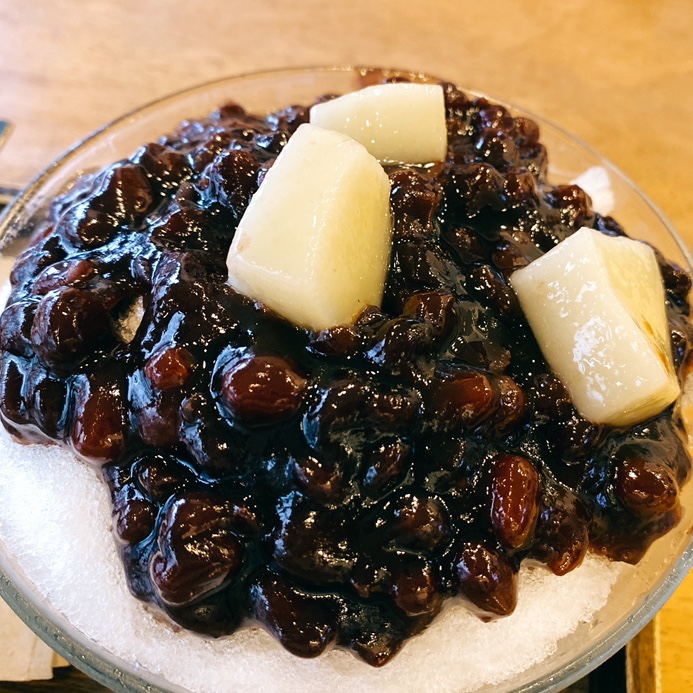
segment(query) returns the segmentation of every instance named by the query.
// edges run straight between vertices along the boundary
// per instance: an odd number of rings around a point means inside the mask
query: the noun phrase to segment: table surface
[[[690,157],[693,128],[693,6],[690,0],[567,0],[563,2],[502,0],[478,3],[431,0],[426,3],[389,0],[351,0],[347,3],[312,0],[282,4],[277,0],[184,2],[180,0],[91,0],[0,0],[0,117],[12,120],[16,129],[0,155],[0,185],[23,185],[68,146],[105,122],[158,96],[218,77],[266,68],[327,64],[387,65],[426,71],[516,103],[565,127],[611,159],[654,201],[693,248],[693,199],[690,192]],[[693,690],[693,576],[689,576],[660,614],[662,692]],[[59,678],[43,690],[76,690]]]

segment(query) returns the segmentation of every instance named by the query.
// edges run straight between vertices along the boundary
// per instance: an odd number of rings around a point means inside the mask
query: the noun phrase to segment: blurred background
[[[61,152],[99,126],[144,103],[207,80],[268,68],[337,64],[379,65],[425,71],[521,106],[551,120],[590,144],[621,168],[658,206],[693,247],[693,196],[690,191],[693,120],[693,5],[690,0],[565,0],[561,3],[525,0],[449,1],[367,0],[331,1],[227,0],[118,0],[0,0],[0,118],[14,122],[14,130],[0,156],[0,186],[22,187]],[[658,619],[652,646],[661,652],[661,682],[664,693],[693,689],[693,646],[687,644],[693,613],[693,578],[688,578]]]

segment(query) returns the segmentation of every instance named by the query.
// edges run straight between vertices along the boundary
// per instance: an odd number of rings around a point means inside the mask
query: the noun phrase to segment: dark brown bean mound
[[[47,218],[12,273],[12,294],[0,321],[0,411],[6,427],[19,439],[59,441],[100,466],[112,493],[114,525],[131,591],[188,628],[214,635],[232,632],[247,617],[259,620],[291,653],[313,657],[336,644],[348,647],[373,666],[381,666],[436,616],[446,598],[459,596],[484,618],[511,613],[517,601],[517,571],[525,557],[544,562],[558,576],[578,566],[589,547],[616,560],[635,562],[680,517],[679,488],[688,479],[690,464],[672,408],[628,430],[597,426],[579,417],[561,383],[549,372],[507,279],[584,224],[611,236],[625,233],[613,219],[596,214],[586,193],[574,185],[551,187],[546,180],[547,155],[535,123],[445,83],[449,152],[445,163],[389,169],[395,237],[383,306],[366,308],[354,324],[313,333],[296,327],[229,288],[224,260],[239,220],[269,167],[296,128],[308,119],[308,108],[296,105],[261,118],[229,103],[202,121],[183,122],[176,131],[78,184],[52,204]],[[683,373],[690,352],[689,275],[660,256],[675,362]]]

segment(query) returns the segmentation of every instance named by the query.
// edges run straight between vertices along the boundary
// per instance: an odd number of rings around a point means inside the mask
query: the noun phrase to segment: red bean
[[[297,656],[311,658],[320,655],[334,643],[338,634],[337,622],[333,606],[328,599],[308,594],[275,573],[267,571],[256,579],[250,590],[255,617],[270,630],[286,649]]]
[[[490,495],[490,510],[491,522],[495,536],[503,546],[509,549],[517,549],[528,543],[534,531],[539,512],[539,501],[540,479],[539,474],[534,464],[527,459],[516,455],[501,453],[495,457],[491,472]]]
[[[478,372],[462,371],[463,372],[449,374],[443,379],[438,380],[433,384],[430,395],[429,406],[435,411],[437,419],[437,425],[444,430],[470,430],[493,414],[498,406],[498,396],[488,376]]]
[[[31,330],[31,339],[35,351],[47,365],[62,374],[68,373],[95,351],[114,342],[115,338],[111,318],[105,307],[95,295],[69,286],[51,291],[45,295],[38,305]]]
[[[165,603],[178,606],[187,604],[228,582],[240,569],[243,559],[243,547],[232,530],[230,518],[231,512],[227,501],[201,492],[191,492],[181,496],[168,505],[158,530],[157,539],[158,550],[153,554],[150,562],[152,579],[161,598]]]
[[[283,420],[293,415],[300,408],[307,383],[284,359],[272,356],[254,356],[229,365],[222,375],[220,396],[224,405],[231,415],[244,423],[261,424]]]
[[[616,468],[615,483],[616,493],[620,501],[637,515],[647,517],[673,510],[678,505],[678,484],[672,474],[660,461],[650,460],[635,454],[627,457],[619,462]]]
[[[398,608],[410,616],[417,616],[435,614],[441,609],[443,599],[440,590],[439,581],[429,563],[417,560],[404,561],[403,566],[396,570],[392,580],[392,595]]]
[[[77,376],[72,387],[72,410],[73,414],[70,431],[70,443],[76,451],[91,461],[101,464],[117,460],[124,448],[129,430],[126,412],[126,390],[124,380],[119,368],[114,364],[93,374]]]
[[[424,551],[432,551],[439,547],[446,541],[450,530],[449,526],[450,522],[447,511],[443,504],[436,498],[412,494],[408,494],[395,502],[393,532],[397,542],[401,545]]]
[[[362,486],[369,496],[375,498],[379,497],[389,490],[401,479],[407,468],[411,453],[411,447],[400,439],[387,439],[374,448],[366,459],[365,471],[362,478]]]
[[[454,566],[456,580],[461,593],[482,611],[500,615],[507,615],[513,612],[517,603],[517,581],[516,572],[505,555],[482,542],[474,541],[464,541],[459,548]]]
[[[144,370],[145,374],[152,385],[160,390],[168,390],[183,386],[191,378],[195,365],[195,360],[190,351],[183,347],[168,347],[156,351],[146,362]]]

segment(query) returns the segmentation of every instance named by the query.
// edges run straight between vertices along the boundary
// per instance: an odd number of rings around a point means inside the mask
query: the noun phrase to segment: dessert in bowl
[[[638,192],[601,158],[544,122],[541,141],[532,118],[444,85],[450,153],[443,161],[402,166],[387,162],[392,210],[392,254],[381,306],[367,302],[350,324],[294,322],[228,286],[227,252],[260,187],[280,176],[276,159],[309,117],[307,107],[323,94],[348,92],[399,74],[357,69],[271,72],[227,80],[171,97],[116,122],[73,150],[30,186],[4,218],[5,233],[34,231],[33,245],[13,270],[14,289],[3,323],[5,423],[17,437],[63,440],[69,448],[4,444],[3,464],[18,471],[0,485],[9,600],[63,651],[112,686],[182,690],[325,688],[482,690],[485,685],[527,689],[565,685],[622,643],[664,599],[688,567],[688,459],[670,399],[635,423],[593,423],[577,413],[563,384],[550,371],[508,283],[510,276],[586,226],[611,239],[627,231],[661,249],[674,362],[680,370],[688,350],[687,275],[673,263],[688,264],[666,223]],[[609,178],[615,216],[595,211],[588,196],[570,180],[599,165]],[[645,477],[658,489],[643,500],[637,480]],[[115,538],[111,536],[108,490],[97,479],[103,472],[113,503]],[[172,626],[159,609],[190,632]]]

